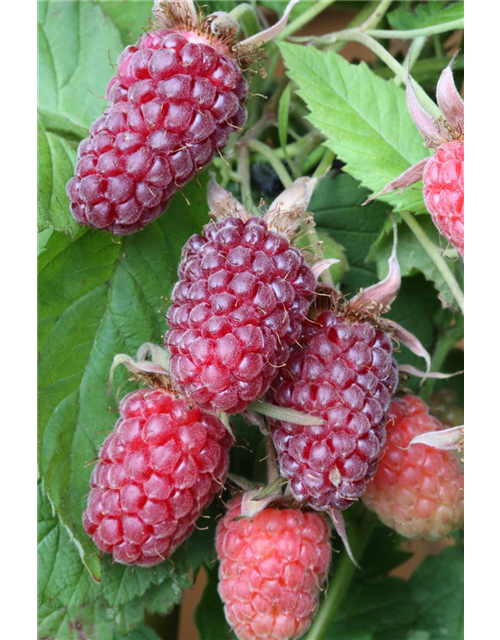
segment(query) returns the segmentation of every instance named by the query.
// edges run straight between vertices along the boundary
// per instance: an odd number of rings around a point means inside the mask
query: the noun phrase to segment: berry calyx
[[[308,630],[318,605],[319,593],[327,574],[331,556],[329,544],[330,529],[322,515],[290,508],[267,507],[255,516],[241,519],[241,497],[230,501],[228,511],[217,527],[216,544],[219,561],[219,593],[223,602],[226,618],[240,640],[293,640],[301,637]]]
[[[416,437],[443,429],[442,424],[428,413],[428,406],[416,396],[407,396],[393,401],[387,421],[387,439],[382,460],[374,477],[368,484],[363,497],[364,503],[377,514],[381,521],[405,537],[424,537],[430,539],[438,539],[447,535],[462,525],[464,514],[464,476],[460,463],[452,450],[444,450],[417,443],[410,445],[411,441]]]
[[[147,566],[155,565],[167,559],[191,533],[202,510],[209,505],[225,481],[228,465],[228,453],[232,440],[224,425],[216,418],[191,405],[185,398],[165,389],[140,389],[126,395],[119,404],[120,416],[113,431],[104,441],[91,477],[91,488],[83,518],[84,529],[103,552],[112,554],[115,561],[124,564]]]

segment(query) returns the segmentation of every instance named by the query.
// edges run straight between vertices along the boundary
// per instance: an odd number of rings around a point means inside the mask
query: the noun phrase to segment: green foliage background
[[[120,52],[148,26],[152,2],[39,2],[38,196],[39,262],[39,526],[39,638],[72,638],[153,640],[159,636],[145,624],[145,612],[167,614],[179,601],[203,565],[210,580],[195,617],[202,640],[230,638],[216,589],[213,541],[214,518],[208,531],[197,531],[168,562],[150,569],[124,567],[99,556],[81,526],[92,463],[103,440],[114,426],[117,397],[107,395],[108,371],[115,353],[132,353],[145,341],[161,342],[165,327],[163,299],[171,295],[182,245],[208,221],[204,191],[208,173],[186,187],[160,219],[141,232],[118,241],[105,233],[80,229],[71,217],[64,185],[72,175],[78,144],[105,106],[103,96]],[[368,286],[385,275],[392,239],[386,211],[392,210],[399,227],[398,253],[404,278],[402,290],[389,315],[417,336],[432,354],[452,331],[458,340],[462,322],[441,272],[397,214],[402,210],[414,211],[428,236],[439,246],[439,237],[424,210],[419,188],[361,207],[368,195],[428,153],[406,110],[404,89],[384,77],[384,69],[349,64],[339,54],[282,42],[279,48],[293,89],[281,104],[274,134],[275,147],[286,146],[288,128],[304,133],[303,113],[319,132],[321,148],[331,150],[346,165],[329,173],[316,190],[311,205],[327,255],[343,258],[335,276],[346,293]],[[462,637],[462,543],[458,535],[454,547],[426,559],[409,582],[387,575],[406,558],[399,537],[378,524],[344,604],[327,635],[344,640],[457,640]],[[414,6],[400,2],[387,17],[392,27],[407,30],[463,17],[463,3],[428,2]],[[251,453],[234,450],[232,469],[250,475],[255,468]],[[237,433],[257,451],[261,436],[237,419]],[[419,72],[416,64],[415,75],[432,89],[440,69],[428,64]],[[439,364],[444,371],[458,366],[461,354],[455,350]],[[123,373],[117,373],[115,387],[122,395],[132,389]],[[398,359],[421,367],[417,359],[402,347]],[[255,119],[263,105],[253,97],[249,117]],[[205,2],[213,10],[230,8],[237,3]],[[299,16],[314,3],[301,1],[291,17]],[[455,277],[461,282],[461,264],[447,261]],[[266,7],[282,11],[283,2],[262,2]],[[453,387],[460,393],[461,380],[433,385]],[[358,515],[354,508],[347,519],[354,524]],[[217,503],[211,510],[214,517],[223,507]],[[262,195],[254,183],[255,202]],[[277,88],[267,80],[268,94]],[[227,185],[239,195],[237,183]]]

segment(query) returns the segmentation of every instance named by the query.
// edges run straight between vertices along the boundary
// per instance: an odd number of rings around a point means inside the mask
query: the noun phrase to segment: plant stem
[[[413,41],[403,62],[403,68],[411,70],[417,61],[425,45],[427,38],[423,36],[417,38]],[[402,80],[397,76],[394,81],[397,85],[401,84]]]
[[[275,448],[270,435],[266,435],[265,438],[266,455],[267,471],[267,480],[269,485],[279,478],[279,472],[277,463],[276,452]]]
[[[333,4],[336,0],[317,0],[314,4],[291,22],[285,28],[279,35],[277,39],[282,40],[295,33],[327,8]]]
[[[449,328],[439,337],[432,358],[432,371],[440,371],[450,351],[459,339],[460,340],[463,336],[463,325],[459,325],[457,324]],[[420,395],[423,401],[427,403],[433,392],[436,381],[436,379],[428,378]]]
[[[314,172],[312,177],[318,177],[320,178],[328,171],[336,157],[335,153],[327,148],[320,163]]]
[[[445,260],[441,255],[439,248],[429,239],[425,232],[412,214],[408,212],[404,211],[399,213],[403,219],[419,241],[440,272],[451,291],[463,315],[464,313],[464,295],[461,289],[448,266]]]
[[[241,203],[249,210],[251,210],[253,206],[251,190],[250,170],[250,166],[248,149],[246,145],[242,145],[240,148],[238,158],[238,171],[240,175],[241,183]]]
[[[284,165],[278,157],[273,149],[260,141],[256,140],[250,140],[247,145],[249,149],[265,157],[271,165],[280,179],[285,188],[289,187],[294,182]]]
[[[387,11],[393,0],[381,0],[380,4],[369,18],[359,26],[359,30],[364,31],[374,28],[380,21]]]
[[[253,7],[247,3],[243,3],[236,6],[229,14],[237,20],[244,32],[246,38],[256,34],[261,30],[261,27],[257,16]]]
[[[304,640],[323,640],[326,636],[329,627],[343,599],[347,593],[351,582],[356,572],[356,567],[350,559],[345,549],[342,554],[334,576],[333,582],[330,584],[326,598],[322,604]],[[373,530],[376,519],[371,512],[366,511],[357,531],[351,533],[358,534],[352,536],[351,543],[352,550],[356,558],[360,559]]]
[[[464,19],[460,19],[420,29],[404,30],[370,30],[366,32],[374,38],[389,39],[400,39],[407,40],[422,36],[428,36],[445,32],[464,28]]]

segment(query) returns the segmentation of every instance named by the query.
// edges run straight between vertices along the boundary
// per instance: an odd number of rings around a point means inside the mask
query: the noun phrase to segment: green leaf
[[[297,93],[305,102],[311,113],[308,118],[326,137],[326,145],[336,153],[346,164],[344,170],[373,192],[379,191],[390,181],[428,154],[423,145],[423,141],[408,113],[404,89],[396,85],[392,80],[386,81],[376,76],[366,64],[353,65],[334,52],[322,52],[310,47],[281,43],[280,47],[290,77],[299,87]],[[383,199],[398,208],[419,211],[424,207],[421,189],[413,188],[399,194],[391,194]]]
[[[367,190],[359,188],[359,183],[346,174],[341,174],[334,179],[326,178],[321,181],[314,193],[309,208],[314,216],[318,233],[330,237],[344,248],[349,266],[342,279],[344,292],[354,294],[359,288],[369,286],[375,282],[377,277],[375,266],[366,264],[365,259],[370,248],[379,236],[387,219],[386,208],[382,202],[374,201],[364,207],[360,206],[367,196]]]
[[[443,306],[457,308],[456,301],[441,273],[412,231],[404,224],[399,224],[398,229],[398,248],[397,253],[402,276],[414,275],[418,273],[423,273],[426,279],[433,283]],[[392,249],[392,228],[390,232],[386,229],[377,240],[367,256],[367,260],[376,262],[378,275],[381,279],[387,275],[387,262]],[[441,237],[429,216],[422,216],[418,221],[430,239],[438,246],[442,241]],[[448,265],[454,275],[459,281],[463,279],[463,267],[461,261],[448,260]]]
[[[149,28],[153,16],[152,11],[153,4],[152,0],[131,0],[124,2],[121,0],[99,0],[99,4],[103,11],[113,22],[119,31],[123,46],[135,43],[142,33]],[[117,60],[112,59],[113,63]]]
[[[69,606],[89,602],[96,597],[98,589],[80,560],[76,546],[71,541],[68,533],[64,528],[59,520],[53,513],[50,503],[44,495],[39,484],[38,489],[38,597],[40,603],[62,603]]]
[[[58,2],[47,1],[38,3],[38,75],[39,83],[38,104],[41,109],[65,117],[76,126],[90,127],[91,123],[101,114],[106,105],[104,97],[107,85],[114,72],[111,62],[115,63],[123,47],[119,29],[105,13],[99,4],[92,2]]]
[[[401,30],[407,30],[431,27],[464,18],[464,2],[458,2],[446,5],[442,0],[430,0],[432,1],[417,4],[413,12],[409,2],[400,2],[396,9],[387,14],[389,22],[394,29]]]
[[[406,638],[405,630],[415,617],[416,606],[411,600],[411,591],[407,582],[401,579],[386,577],[372,579],[362,576],[358,573],[333,622],[330,626],[325,637],[330,638],[342,638],[342,640],[402,640]]]
[[[429,633],[432,640],[461,640],[464,636],[464,568],[463,549],[456,547],[445,548],[438,556],[428,556],[418,568],[412,577],[410,583],[413,599],[418,604],[418,614],[417,619],[413,626],[414,630],[424,630]]]
[[[38,135],[38,150],[37,154],[38,170],[38,230],[42,231],[50,228],[67,233],[75,234],[79,227],[70,212],[69,203],[65,190],[66,183],[73,176],[76,153],[77,143],[45,130],[39,124]]]
[[[39,287],[40,356],[39,361],[39,465],[44,489],[64,527],[71,531],[84,563],[95,578],[99,580],[101,573],[97,550],[81,527],[81,516],[85,506],[92,463],[102,442],[114,425],[116,399],[107,397],[107,383],[110,366],[115,353],[133,353],[145,341],[161,342],[166,324],[159,310],[163,305],[162,296],[168,297],[176,278],[177,265],[183,243],[207,221],[207,206],[205,202],[206,174],[201,174],[201,187],[193,182],[183,190],[191,205],[179,193],[161,219],[143,231],[118,242],[103,232],[82,232],[74,241],[54,231],[40,256]],[[105,561],[106,597],[114,605],[144,592],[148,585],[162,580],[167,569],[131,571],[118,565],[109,566]],[[116,388],[127,379],[123,371],[116,380]],[[131,386],[120,389],[124,394]]]
[[[125,636],[115,633],[114,636],[114,640],[162,640],[160,636],[152,629],[143,624],[138,627]]]
[[[288,84],[282,94],[279,102],[278,115],[278,128],[280,144],[283,149],[287,143],[288,131],[289,111],[291,96],[291,84]]]

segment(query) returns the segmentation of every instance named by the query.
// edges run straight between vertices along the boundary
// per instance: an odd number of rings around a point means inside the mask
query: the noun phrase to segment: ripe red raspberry
[[[329,528],[323,517],[318,514],[287,508],[268,507],[253,517],[235,520],[241,513],[241,498],[231,500],[228,512],[217,528],[216,545],[220,563],[219,574],[219,593],[224,604],[226,618],[240,640],[291,640],[301,637],[309,627],[317,609],[319,593],[328,571],[331,555],[329,544]]]
[[[263,219],[251,216],[246,222],[234,216],[206,225],[202,235],[192,236],[185,246],[179,269],[179,280],[172,293],[173,302],[167,316],[170,328],[165,337],[165,344],[171,353],[171,377],[183,392],[202,408],[237,413],[266,392],[281,367],[288,359],[290,346],[300,337],[302,322],[309,310],[317,280],[300,252],[292,246],[285,236],[271,229]]]
[[[458,140],[441,145],[427,163],[423,174],[424,198],[426,206],[438,230],[463,256],[464,252],[464,144]]]
[[[381,521],[405,537],[421,536],[430,539],[437,539],[447,535],[462,525],[464,514],[464,476],[459,461],[451,451],[436,449],[423,444],[415,444],[405,451],[413,438],[424,433],[441,429],[442,425],[437,419],[429,415],[427,405],[417,397],[407,396],[399,400],[395,400],[392,404],[387,423],[387,439],[382,460],[374,477],[368,485],[363,496],[364,503],[377,514]]]
[[[81,224],[119,234],[133,233],[158,218],[167,206],[172,195],[212,160],[214,153],[225,146],[231,133],[240,129],[246,118],[244,103],[249,88],[239,65],[231,56],[229,47],[202,23],[189,29],[184,25],[168,29],[161,29],[142,35],[136,44],[125,49],[119,58],[117,73],[109,83],[107,94],[110,105],[105,114],[96,120],[91,128],[89,137],[80,144],[75,176],[66,184],[73,217]]]
[[[271,420],[271,433],[277,451],[282,476],[288,478],[293,496],[300,502],[306,501],[317,510],[346,509],[361,496],[368,481],[375,472],[385,440],[385,424],[392,397],[398,383],[397,367],[392,355],[392,344],[389,335],[369,322],[351,321],[346,316],[325,310],[314,322],[305,322],[300,341],[303,347],[295,346],[286,367],[281,369],[269,398],[277,405],[306,412],[325,419],[326,425],[312,427]]]
[[[190,406],[186,400],[167,391],[140,389],[125,396],[119,405],[120,415],[114,430],[106,439],[99,452],[99,460],[92,474],[88,504],[83,516],[83,527],[101,550],[112,554],[115,561],[125,564],[148,566],[162,562],[189,536],[200,513],[213,499],[226,477],[231,439],[227,431],[218,419]]]

